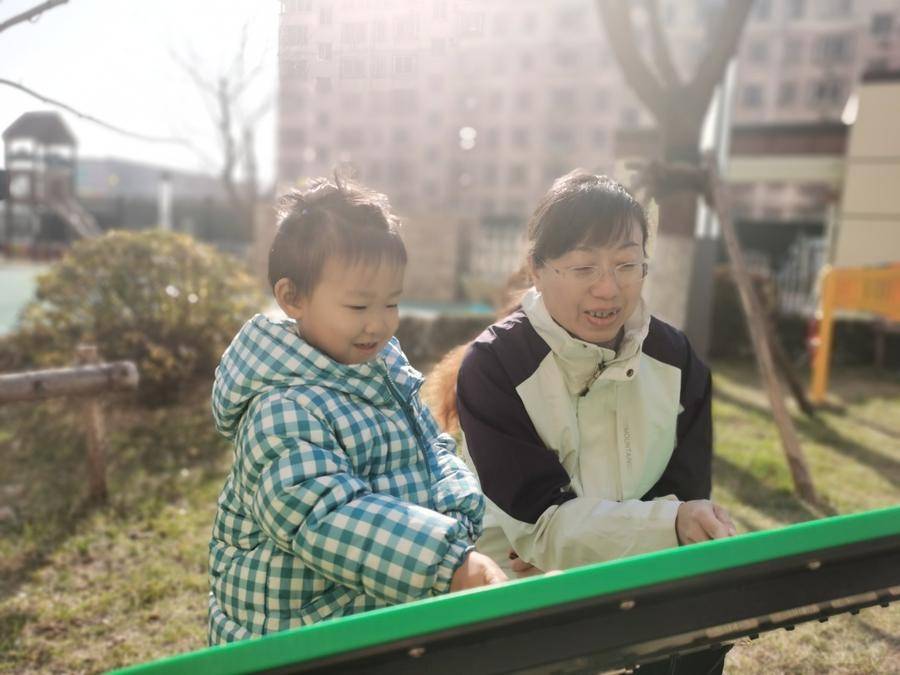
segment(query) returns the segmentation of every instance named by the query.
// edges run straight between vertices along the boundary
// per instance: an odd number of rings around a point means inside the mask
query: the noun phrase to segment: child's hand
[[[466,557],[464,561],[454,574],[451,582],[450,591],[454,592],[489,585],[498,584],[508,580],[501,568],[489,557],[472,550]]]
[[[681,545],[736,535],[736,529],[727,511],[722,507],[708,500],[693,500],[682,503],[678,509],[675,526],[678,540]]]

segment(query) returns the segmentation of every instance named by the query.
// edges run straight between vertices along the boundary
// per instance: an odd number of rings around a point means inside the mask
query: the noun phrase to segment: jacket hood
[[[235,437],[241,418],[254,397],[276,389],[298,387],[320,387],[358,398],[375,406],[385,406],[398,395],[408,401],[422,385],[422,375],[407,363],[396,338],[392,338],[377,356],[369,362],[350,365],[339,363],[306,342],[296,331],[296,322],[290,319],[274,320],[259,314],[244,324],[224,353],[216,370],[212,394],[212,410],[217,430],[232,441]]]

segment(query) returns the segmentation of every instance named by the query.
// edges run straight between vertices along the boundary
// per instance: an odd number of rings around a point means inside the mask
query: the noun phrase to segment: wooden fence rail
[[[42,370],[0,375],[0,405],[16,402],[22,402],[61,397],[80,397],[84,399],[84,417],[89,473],[89,493],[91,501],[102,502],[107,498],[106,471],[106,443],[105,424],[101,396],[111,392],[136,389],[140,380],[136,365],[129,361],[101,363],[95,346],[81,345],[77,351],[77,359],[80,365],[74,367]]]

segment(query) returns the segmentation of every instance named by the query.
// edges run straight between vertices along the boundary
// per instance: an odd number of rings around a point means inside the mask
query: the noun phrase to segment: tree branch
[[[153,136],[127,130],[99,119],[91,115],[81,112],[66,104],[41,94],[25,86],[0,77],[0,84],[16,89],[37,99],[66,111],[80,118],[114,132],[128,137],[147,142],[176,144],[191,148],[192,144],[187,139]]]
[[[643,0],[648,15],[651,34],[654,63],[661,79],[667,84],[669,89],[674,89],[681,86],[681,80],[676,69],[669,42],[660,18],[659,0]]]
[[[630,16],[629,3],[618,0],[598,0],[599,11],[610,43],[627,81],[639,99],[652,113],[658,121],[663,119],[665,113],[664,92],[660,82],[649,68],[637,48]]]
[[[721,80],[728,63],[737,51],[741,34],[748,15],[753,5],[753,0],[730,0],[724,9],[715,32],[715,38],[698,65],[696,73],[688,86],[689,94],[686,98],[687,103],[707,105],[715,88]]]
[[[0,33],[10,28],[19,23],[36,19],[43,13],[59,5],[66,4],[69,0],[49,0],[31,9],[14,16],[7,20],[0,23]]]

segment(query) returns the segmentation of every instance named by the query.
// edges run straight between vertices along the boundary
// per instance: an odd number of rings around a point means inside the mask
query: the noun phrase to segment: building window
[[[397,114],[411,114],[415,112],[417,107],[417,94],[416,90],[410,89],[398,89],[391,92],[390,97],[390,112]]]
[[[308,76],[308,61],[305,59],[286,59],[282,61],[282,67],[281,74],[283,79],[290,80],[306,80]]]
[[[789,20],[797,20],[804,17],[806,8],[806,0],[788,0],[786,10],[786,15]]]
[[[640,115],[639,111],[635,108],[630,106],[623,109],[621,113],[620,120],[621,127],[627,129],[635,128],[639,125]]]
[[[448,5],[447,0],[433,0],[433,18],[438,19],[446,19],[447,15]]]
[[[347,127],[340,129],[338,136],[338,143],[342,148],[347,149],[359,148],[364,145],[364,130],[359,127]]]
[[[291,12],[307,12],[312,10],[312,0],[283,0],[282,5],[282,13]]]
[[[835,79],[826,79],[813,83],[810,90],[810,100],[813,105],[821,104],[832,105],[843,104],[845,97],[845,89],[842,81]]]
[[[516,93],[515,103],[517,110],[525,111],[530,110],[532,105],[532,94],[528,91],[520,91]]]
[[[538,24],[537,20],[537,16],[533,13],[526,13],[523,18],[523,30],[525,34],[532,34],[536,32]]]
[[[372,28],[372,40],[377,43],[386,41],[387,37],[386,23],[382,20],[378,20],[373,23]]]
[[[387,76],[387,57],[383,54],[374,54],[370,60],[370,72],[372,78],[383,78]]]
[[[576,106],[576,93],[574,89],[568,88],[559,88],[551,91],[551,103],[553,107],[564,109],[567,111],[573,111]]]
[[[309,30],[307,26],[288,25],[283,27],[282,34],[282,43],[286,46],[304,46],[308,43],[309,35]]]
[[[415,73],[416,60],[414,55],[399,55],[394,57],[394,74],[400,76],[409,76]]]
[[[755,84],[749,84],[744,86],[741,93],[741,103],[746,108],[760,108],[763,104],[763,89],[761,85]]]
[[[343,44],[353,45],[357,45],[365,43],[366,37],[366,24],[362,22],[350,22],[348,23],[343,23],[341,27],[341,40]]]
[[[771,0],[755,0],[752,13],[752,20],[759,22],[767,21],[770,17],[771,13]]]
[[[485,17],[483,12],[464,12],[459,17],[459,31],[461,36],[476,37],[483,35],[484,31],[484,21]]]
[[[817,0],[815,5],[819,11],[819,17],[827,19],[835,19],[846,18],[852,15],[853,8],[853,4],[852,0]]]
[[[366,64],[362,58],[348,58],[346,57],[341,59],[340,66],[340,76],[344,79],[355,79],[364,78],[366,74]]]
[[[318,46],[318,58],[323,61],[331,61],[332,57],[332,45],[329,43],[320,43]]]
[[[888,13],[877,13],[872,15],[870,30],[871,34],[878,38],[884,38],[889,37],[893,29],[893,15]]]
[[[332,83],[331,78],[327,77],[316,77],[315,89],[316,93],[325,94],[331,93],[332,89]]]
[[[486,186],[493,186],[497,184],[498,172],[497,165],[492,163],[483,165],[483,181]]]
[[[756,64],[763,64],[767,62],[768,58],[768,46],[766,42],[762,40],[754,40],[749,43],[747,51],[747,55],[750,62]]]
[[[304,146],[306,143],[306,133],[304,128],[292,128],[290,127],[282,129],[281,136],[281,142],[287,146]]]
[[[853,35],[850,33],[837,33],[830,35],[825,35],[818,40],[815,45],[815,55],[817,63],[828,65],[834,65],[849,64],[853,56]]]
[[[499,133],[497,128],[492,127],[485,130],[485,143],[486,147],[491,149],[496,148],[499,144]]]
[[[573,49],[557,49],[555,55],[556,65],[561,68],[571,68],[577,66],[579,58],[579,52]]]
[[[494,16],[492,22],[492,31],[495,36],[505,36],[508,31],[510,23],[510,18],[508,14],[504,13],[499,13]]]
[[[547,140],[552,149],[564,151],[573,149],[575,142],[574,134],[571,129],[563,127],[555,127],[548,130],[547,135]]]
[[[872,59],[867,62],[866,72],[871,73],[883,73],[889,71],[889,61],[885,58],[875,58],[877,59]]]
[[[417,15],[411,13],[405,15],[396,17],[395,22],[395,41],[411,41],[416,39],[418,35]]]
[[[431,53],[437,55],[443,55],[446,51],[446,40],[442,38],[433,38],[431,41]]]
[[[521,185],[527,183],[528,173],[528,168],[526,164],[514,164],[510,166],[509,175],[509,185]]]
[[[392,143],[395,145],[406,145],[409,141],[409,134],[408,130],[404,127],[398,127],[393,130],[392,135]]]
[[[513,145],[519,148],[525,148],[529,146],[530,142],[530,138],[529,129],[525,127],[515,127],[512,129],[511,136]]]
[[[556,25],[559,30],[568,34],[582,31],[589,22],[582,7],[573,7],[560,10],[557,14],[556,19]]]
[[[784,43],[784,47],[782,63],[786,66],[790,66],[799,65],[802,61],[803,44],[801,40],[797,38],[787,38]]]
[[[323,26],[331,25],[332,21],[332,8],[329,6],[322,6],[319,11],[319,24]]]
[[[797,90],[796,82],[782,82],[779,87],[777,103],[779,107],[788,107],[794,104],[796,100]]]

